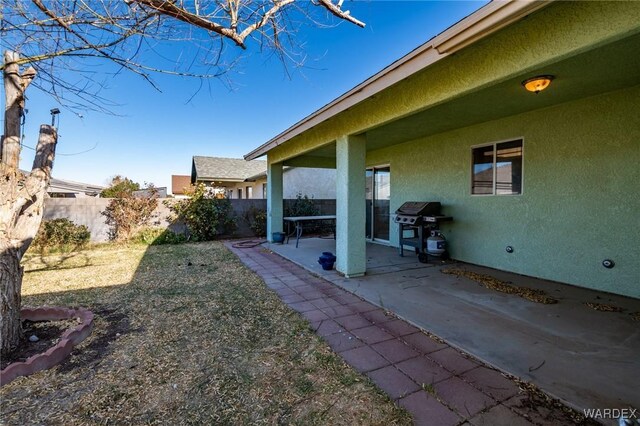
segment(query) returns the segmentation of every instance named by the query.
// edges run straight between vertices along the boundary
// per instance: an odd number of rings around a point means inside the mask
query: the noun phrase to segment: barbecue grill
[[[406,202],[396,210],[394,220],[398,224],[399,234],[399,253],[402,257],[404,253],[404,246],[410,246],[415,248],[419,261],[424,262],[428,261],[427,244],[427,239],[431,230],[438,229],[440,223],[453,220],[453,217],[441,215],[441,202],[413,202]],[[405,235],[410,232],[410,236]]]

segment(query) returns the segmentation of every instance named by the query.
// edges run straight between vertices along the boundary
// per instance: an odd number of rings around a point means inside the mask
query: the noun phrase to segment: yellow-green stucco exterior
[[[395,211],[405,200],[441,200],[446,214],[453,216],[455,221],[443,226],[452,257],[466,262],[640,298],[640,85],[632,89],[618,91],[440,134],[371,152],[366,156],[369,164],[391,164],[391,211]],[[524,139],[523,193],[519,195],[471,196],[471,146],[518,138]],[[604,259],[615,260],[615,267],[609,270],[601,265]],[[391,243],[397,245],[397,230],[392,224]],[[513,246],[513,253],[506,253],[505,246]]]
[[[332,162],[327,153],[339,138],[356,134],[367,141],[366,166],[389,164],[391,169],[391,213],[405,201],[441,201],[444,212],[455,219],[443,227],[453,259],[590,288],[640,298],[640,58],[636,47],[640,46],[640,2],[556,2],[445,58],[373,96],[271,149],[266,156],[270,164],[317,159],[318,165]],[[471,195],[471,146],[520,138],[523,142],[523,189],[521,195],[483,196]],[[558,76],[547,91],[537,95],[526,92],[519,84],[526,77],[546,72]],[[398,245],[397,226],[390,223],[391,245]],[[614,260],[615,268],[607,269],[601,265],[604,259]],[[506,253],[505,246],[513,246],[513,253]]]

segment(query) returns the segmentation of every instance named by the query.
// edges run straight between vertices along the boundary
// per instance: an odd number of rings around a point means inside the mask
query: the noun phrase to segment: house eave
[[[286,130],[244,156],[245,160],[253,160],[262,156],[272,149],[366,99],[388,88],[411,75],[454,53],[535,11],[549,5],[554,0],[542,1],[531,0],[517,1],[505,1],[495,0],[463,19],[445,31],[401,58],[323,107],[301,120]]]
[[[202,181],[211,182],[219,182],[224,183],[222,182],[233,183],[244,182],[245,180],[241,178],[230,178],[208,177],[202,177],[198,176],[196,179],[197,182],[204,182]]]

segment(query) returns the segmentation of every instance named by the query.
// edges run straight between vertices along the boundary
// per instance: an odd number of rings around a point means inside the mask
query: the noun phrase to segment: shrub
[[[267,229],[267,214],[266,210],[253,207],[245,212],[245,218],[249,224],[250,229],[252,230],[257,237],[265,237]]]
[[[142,229],[130,239],[134,242],[150,245],[177,244],[187,242],[187,237],[183,234],[178,234],[168,229],[155,227],[148,227]]]
[[[314,203],[313,198],[309,198],[307,195],[303,195],[300,193],[298,193],[295,200],[285,208],[284,216],[314,216],[319,214],[319,210]]]
[[[110,235],[111,240],[128,240],[143,226],[148,222],[157,206],[158,203],[156,193],[151,186],[150,192],[150,196],[144,197],[133,197],[133,194],[129,192],[120,192],[121,198],[115,198],[111,200],[106,208],[102,213],[106,218],[106,223],[111,226]]]
[[[309,198],[306,194],[297,193],[296,198],[290,204],[285,206],[284,212],[284,216],[314,216],[319,215],[320,211],[318,207],[314,204],[313,198]],[[305,233],[317,233],[322,231],[322,225],[318,224],[314,224],[305,226]]]
[[[109,187],[103,190],[100,195],[103,198],[126,198],[131,195],[135,191],[140,190],[140,184],[135,182],[128,178],[119,175],[115,175],[112,179]]]
[[[54,248],[64,251],[72,251],[83,247],[90,242],[90,232],[85,225],[77,225],[73,222],[65,218],[56,219],[43,221],[33,242],[33,246],[41,250]]]
[[[208,241],[213,239],[220,234],[226,234],[234,232],[236,227],[236,222],[230,201],[226,198],[216,198],[210,194],[204,184],[197,184],[188,194],[190,198],[171,203],[166,204],[176,217],[170,219],[184,221],[189,231],[190,237],[193,241]]]

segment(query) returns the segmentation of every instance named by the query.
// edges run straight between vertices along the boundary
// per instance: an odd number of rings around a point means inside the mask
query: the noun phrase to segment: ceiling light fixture
[[[551,75],[541,75],[525,80],[521,83],[528,91],[536,93],[536,94],[545,89],[549,86],[551,82],[555,77]]]

